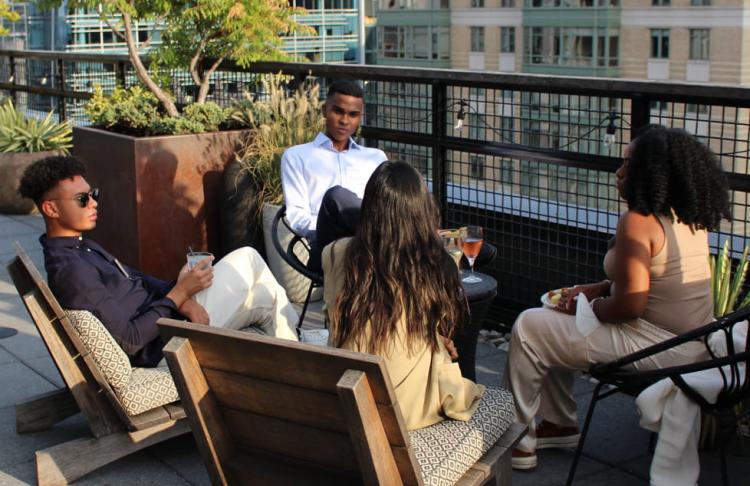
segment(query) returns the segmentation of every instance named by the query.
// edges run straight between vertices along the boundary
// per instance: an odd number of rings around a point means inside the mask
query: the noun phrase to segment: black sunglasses
[[[78,202],[79,207],[83,208],[87,207],[90,198],[97,202],[99,198],[100,192],[99,188],[92,188],[89,192],[76,194],[74,198],[61,198],[49,199],[52,200],[74,200]]]

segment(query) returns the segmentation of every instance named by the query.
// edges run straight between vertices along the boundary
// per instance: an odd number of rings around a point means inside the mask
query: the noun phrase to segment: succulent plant
[[[67,154],[72,142],[72,130],[69,122],[57,122],[54,118],[54,112],[49,112],[45,118],[39,119],[27,116],[15,108],[11,100],[6,100],[0,107],[0,153],[35,152],[58,150]]]

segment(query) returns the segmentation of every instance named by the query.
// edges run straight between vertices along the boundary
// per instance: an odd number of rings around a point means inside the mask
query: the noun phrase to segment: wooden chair
[[[315,346],[168,319],[159,319],[158,326],[167,344],[164,350],[194,434],[213,484],[347,484],[393,484],[424,485],[421,470],[412,446],[382,358],[343,350]],[[500,484],[509,485],[511,480],[511,450],[527,429],[516,423],[510,410],[510,426],[500,438],[459,480],[459,485]]]
[[[190,431],[180,404],[170,404],[133,416],[128,415],[79,338],[72,325],[43,278],[21,246],[15,242],[17,256],[7,265],[8,271],[22,299],[67,387],[16,404],[16,422],[18,434],[46,430],[62,420],[80,411],[88,423],[92,437],[82,437],[35,452],[38,485],[67,484],[105,465],[146,447]]]

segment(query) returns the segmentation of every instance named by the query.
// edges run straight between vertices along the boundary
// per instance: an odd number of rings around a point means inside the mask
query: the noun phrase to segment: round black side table
[[[483,280],[477,283],[463,283],[464,290],[469,304],[470,317],[469,321],[457,331],[454,340],[458,354],[458,364],[464,377],[476,382],[475,361],[477,340],[482,323],[488,312],[497,293],[497,282],[492,276],[475,271],[474,273]],[[463,271],[461,277],[463,278],[469,271]]]

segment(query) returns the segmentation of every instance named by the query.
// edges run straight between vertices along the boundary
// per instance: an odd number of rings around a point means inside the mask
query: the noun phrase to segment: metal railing
[[[498,246],[498,257],[493,267],[486,270],[499,280],[499,295],[491,318],[510,324],[518,310],[538,304],[539,295],[547,289],[603,278],[602,259],[623,206],[616,195],[613,173],[621,162],[622,150],[640,128],[652,123],[687,129],[708,144],[719,155],[730,180],[733,219],[710,237],[713,251],[728,237],[736,254],[742,251],[748,237],[750,178],[750,90],[742,87],[594,78],[585,78],[394,67],[284,63],[257,63],[246,70],[226,62],[216,76],[209,99],[226,105],[246,91],[260,97],[260,76],[282,72],[299,82],[313,78],[325,86],[330,80],[345,78],[362,81],[366,94],[366,112],[361,134],[368,145],[381,147],[391,158],[409,161],[425,175],[440,205],[445,227],[476,223],[485,227],[486,239]],[[10,95],[29,112],[55,111],[59,117],[86,123],[81,107],[97,83],[107,90],[117,85],[128,86],[137,82],[127,57],[53,52],[0,51],[0,95]],[[173,72],[171,89],[181,103],[189,100],[194,89],[185,73]]]

